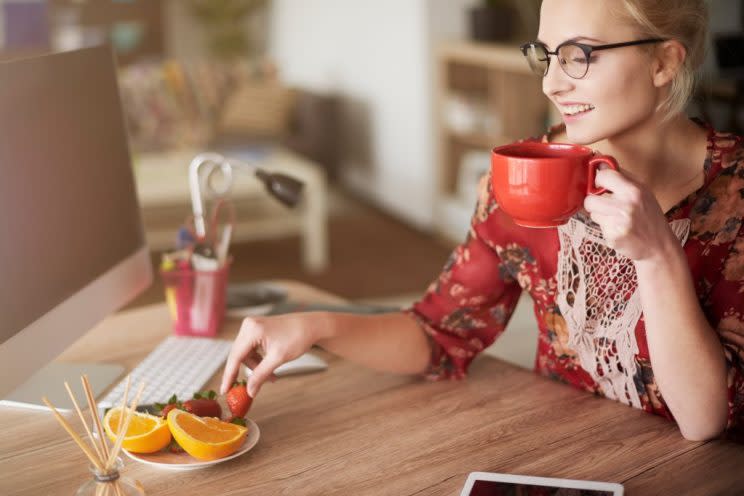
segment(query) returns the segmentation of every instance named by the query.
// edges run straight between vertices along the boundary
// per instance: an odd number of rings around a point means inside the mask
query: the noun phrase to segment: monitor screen
[[[0,147],[0,240],[0,342],[4,341],[134,252],[143,244],[138,205],[113,71],[78,71],[78,77],[45,77],[44,71],[52,73],[54,69],[35,64],[0,64],[0,133],[3,143]]]
[[[127,134],[119,96],[113,55],[108,45],[0,63],[0,246],[0,360],[6,368],[0,381],[0,394],[5,393],[40,366],[55,357],[102,318],[125,303],[150,283],[151,273],[128,146]]]
[[[566,488],[525,483],[516,483],[508,482],[476,480],[468,496],[613,496],[615,492],[595,489],[584,489]]]

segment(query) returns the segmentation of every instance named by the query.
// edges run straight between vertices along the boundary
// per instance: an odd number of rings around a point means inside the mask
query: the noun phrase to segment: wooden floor
[[[333,210],[329,222],[331,266],[321,274],[308,274],[301,268],[300,237],[240,244],[232,247],[234,261],[229,282],[236,283],[272,279],[296,279],[353,300],[384,298],[398,294],[422,292],[441,270],[451,250],[451,246],[432,235],[418,231],[382,212],[344,195],[344,206]],[[163,301],[163,290],[158,275],[153,286],[128,306],[132,307]],[[160,255],[153,253],[153,264],[159,263]]]

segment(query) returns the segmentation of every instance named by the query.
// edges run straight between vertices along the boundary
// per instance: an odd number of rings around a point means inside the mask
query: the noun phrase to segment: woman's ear
[[[671,40],[660,43],[656,50],[653,71],[653,82],[656,87],[662,87],[670,83],[683,65],[687,55],[687,51],[683,44],[675,40]]]

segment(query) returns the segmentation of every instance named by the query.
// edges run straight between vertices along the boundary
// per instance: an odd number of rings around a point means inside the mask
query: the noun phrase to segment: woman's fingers
[[[230,350],[226,363],[222,378],[220,390],[222,394],[226,393],[235,381],[238,375],[241,363],[254,352],[260,341],[260,327],[256,321],[252,319],[244,319],[241,329]]]
[[[614,216],[602,214],[601,213],[591,212],[590,214],[590,218],[601,227],[605,227],[606,226],[611,225],[617,220]]]
[[[234,343],[227,360],[223,374],[220,388],[221,394],[226,394],[227,392],[234,383],[238,376],[240,365],[243,361],[240,357],[240,355],[245,353],[246,349],[242,347],[238,348],[237,343]]]
[[[259,363],[248,380],[247,386],[248,394],[253,398],[255,398],[263,384],[266,380],[273,376],[273,373],[276,368],[284,362],[278,354],[269,350],[267,354]]]
[[[252,373],[248,380],[249,392],[253,398],[266,380],[274,381],[278,378],[272,373],[281,364],[300,355],[310,347],[305,332],[299,332],[305,323],[297,316],[282,316],[263,318],[248,318],[244,319],[239,333],[232,346],[224,370],[220,390],[223,394],[227,392],[238,376],[241,364],[245,363],[250,368]]]
[[[250,370],[251,374],[259,365],[263,358],[261,355],[254,350],[251,353],[243,362]],[[269,378],[270,382],[274,382],[279,378],[273,374]]]
[[[261,361],[262,357],[254,350],[242,361],[249,369],[254,370],[258,365]]]
[[[620,202],[612,196],[606,195],[588,195],[584,201],[584,209],[591,214],[596,213],[606,215],[617,215],[622,209]]]
[[[604,188],[618,196],[623,196],[623,193],[633,193],[637,188],[636,184],[631,180],[620,172],[610,169],[602,169],[597,171],[595,179],[595,186]]]

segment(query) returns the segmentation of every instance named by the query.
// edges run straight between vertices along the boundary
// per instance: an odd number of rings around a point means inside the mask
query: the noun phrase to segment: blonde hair
[[[625,12],[619,12],[620,16],[638,26],[643,37],[661,38],[679,41],[687,49],[684,63],[672,81],[669,93],[665,100],[657,107],[657,111],[664,111],[666,120],[684,111],[695,89],[696,74],[705,59],[708,30],[708,9],[705,0],[620,0]]]

